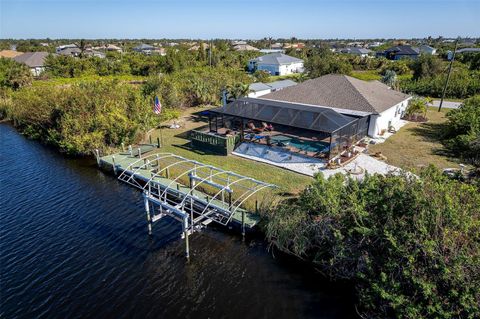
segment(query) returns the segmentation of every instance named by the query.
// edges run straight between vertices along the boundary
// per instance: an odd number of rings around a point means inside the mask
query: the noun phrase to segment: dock
[[[100,168],[110,170],[117,176],[119,180],[139,189],[143,192],[144,203],[148,234],[152,235],[152,224],[166,217],[175,219],[182,224],[182,236],[186,244],[186,257],[189,258],[189,235],[205,227],[212,222],[223,226],[234,225],[240,226],[243,238],[247,229],[253,229],[259,221],[258,208],[258,195],[267,190],[276,188],[275,185],[267,183],[210,165],[205,164],[170,153],[162,153],[156,144],[140,144],[118,153],[102,156],[96,150],[97,162]]]

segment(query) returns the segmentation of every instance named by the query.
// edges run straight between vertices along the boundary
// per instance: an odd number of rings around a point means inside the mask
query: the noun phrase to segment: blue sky
[[[467,36],[480,37],[480,0],[345,0],[289,0],[150,0],[0,0],[0,38],[201,38],[255,38],[271,37],[326,38],[403,38],[431,36],[436,37],[440,35],[446,37]]]

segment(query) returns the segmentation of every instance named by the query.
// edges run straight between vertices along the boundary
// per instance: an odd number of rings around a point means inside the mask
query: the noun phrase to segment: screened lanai
[[[282,142],[290,138],[291,144],[302,150],[302,145],[309,145],[304,147],[305,153],[309,155],[330,158],[336,156],[362,138],[367,135],[368,127],[368,117],[354,117],[338,113],[333,108],[304,105],[263,99],[241,98],[223,107],[211,110],[209,118],[209,131],[220,135],[224,134],[231,135],[240,134],[240,141],[247,140],[282,146]]]

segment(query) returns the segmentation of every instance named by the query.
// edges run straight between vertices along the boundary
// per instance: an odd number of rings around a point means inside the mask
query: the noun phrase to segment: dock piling
[[[161,138],[157,137],[157,145],[159,149],[161,147],[160,143],[160,139]]]
[[[115,156],[112,156],[112,163],[114,175],[117,175],[117,170],[115,160]]]
[[[185,247],[186,251],[185,254],[187,259],[189,259],[190,256],[189,251],[189,241],[188,222],[188,218],[184,218],[184,227],[185,243]]]
[[[99,150],[97,149],[95,149],[95,154],[97,162],[97,164],[100,168],[100,159]]]
[[[147,196],[149,195],[145,192],[143,193],[144,201],[144,202],[146,214],[148,226],[148,234],[151,235],[152,235],[152,223],[150,213],[150,207],[149,202]]]

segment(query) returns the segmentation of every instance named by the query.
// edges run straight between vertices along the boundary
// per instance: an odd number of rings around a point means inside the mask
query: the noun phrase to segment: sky
[[[338,38],[407,38],[432,36],[455,37],[480,37],[480,0],[295,0],[131,0],[0,0],[0,38],[83,38],[87,39],[102,38],[190,38],[194,39],[229,38],[233,39],[288,38],[292,37],[325,39]]]

